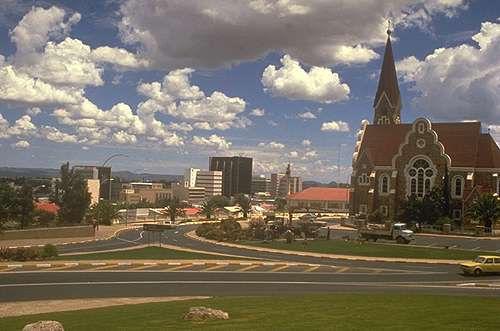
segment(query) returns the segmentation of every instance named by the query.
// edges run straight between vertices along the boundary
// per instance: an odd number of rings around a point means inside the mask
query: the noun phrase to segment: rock
[[[229,319],[229,314],[221,310],[218,310],[205,307],[190,307],[189,312],[184,315],[184,320],[199,321],[214,320],[218,320],[220,319],[225,320]]]
[[[64,327],[63,326],[60,322],[56,321],[39,321],[35,323],[28,324],[21,330],[23,331],[64,331]]]

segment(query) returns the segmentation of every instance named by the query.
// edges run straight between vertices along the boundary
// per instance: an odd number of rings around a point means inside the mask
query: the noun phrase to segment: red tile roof
[[[57,214],[60,208],[55,203],[43,202],[36,202],[35,205],[35,209],[39,210],[43,210],[49,212],[53,214]]]
[[[289,196],[288,195],[288,199],[295,200],[325,201],[338,201],[349,202],[349,189],[345,188],[330,188],[316,187],[312,187],[307,189]]]
[[[439,141],[443,144],[445,151],[450,157],[452,162],[451,166],[459,167],[496,168],[500,167],[500,149],[490,135],[481,133],[481,124],[478,122],[471,122],[467,123],[432,123],[432,129],[436,131]],[[359,154],[366,153],[367,157],[377,166],[391,166],[393,156],[398,153],[399,146],[403,143],[407,133],[411,130],[412,124],[398,124],[393,125],[368,125],[365,130],[362,143]]]
[[[196,215],[201,212],[201,209],[199,208],[194,208],[190,207],[188,208],[184,208],[184,213],[185,211],[186,216],[192,216]]]

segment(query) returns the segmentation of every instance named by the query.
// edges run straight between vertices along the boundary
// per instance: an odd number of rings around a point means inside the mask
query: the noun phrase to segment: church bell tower
[[[387,33],[388,35],[386,45],[383,62],[376,94],[373,105],[374,109],[374,117],[373,124],[378,124],[382,125],[387,124],[399,124],[401,121],[401,97],[397,77],[391,43],[391,35],[392,31],[388,28]]]

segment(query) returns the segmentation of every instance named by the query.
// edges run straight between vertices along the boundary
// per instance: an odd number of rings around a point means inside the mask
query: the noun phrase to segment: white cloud
[[[270,126],[274,127],[278,125],[278,123],[273,120],[268,120],[267,122]]]
[[[341,121],[332,121],[330,122],[324,122],[321,127],[321,131],[331,131],[348,132],[350,129],[348,123]]]
[[[139,58],[137,55],[131,53],[124,49],[120,48],[114,48],[107,46],[102,46],[104,47],[99,47],[92,51],[91,58],[96,62],[103,62],[108,63],[126,68],[143,68],[148,67],[149,63],[147,60]]]
[[[297,151],[290,151],[288,154],[289,157],[292,158],[297,158],[299,154],[298,153]]]
[[[413,89],[420,93],[413,101],[419,110],[428,112],[434,117],[441,120],[479,120],[492,124],[500,124],[500,96],[499,92],[500,62],[500,23],[484,22],[481,27],[481,31],[471,38],[478,44],[476,45],[463,44],[455,47],[437,49],[421,61],[413,57],[408,58],[398,63],[398,69],[406,81],[413,83]]]
[[[180,123],[175,123],[173,122],[168,124],[168,128],[175,131],[181,131],[188,132],[193,130],[193,127],[188,123],[184,122]]]
[[[307,147],[311,145],[311,141],[307,139],[304,139],[301,144],[303,145],[301,146]]]
[[[273,65],[269,65],[263,72],[261,81],[266,91],[275,96],[281,96],[293,100],[306,100],[327,103],[342,101],[348,99],[350,90],[348,85],[340,82],[340,78],[338,74],[333,72],[329,68],[313,66],[307,73],[300,65],[299,62],[293,59],[289,55],[285,55],[281,60],[283,66],[278,69]]]
[[[150,98],[138,105],[138,114],[141,116],[146,116],[159,111],[174,117],[193,122],[201,122],[204,124],[195,124],[196,128],[210,129],[214,128],[224,130],[232,127],[243,128],[251,124],[251,122],[248,118],[237,116],[245,110],[246,103],[243,99],[236,97],[228,97],[223,93],[215,90],[210,96],[206,96],[198,86],[190,84],[189,77],[193,70],[187,68],[173,71],[165,76],[163,82],[142,83],[137,87],[138,92]]]
[[[15,143],[11,144],[11,147],[18,149],[26,149],[30,147],[30,143],[24,140],[22,140]]]
[[[251,117],[252,116],[259,117],[261,117],[265,115],[265,111],[264,109],[256,108],[254,109],[250,112]]]
[[[298,117],[305,120],[314,119],[316,119],[317,118],[315,114],[309,111],[305,112],[297,114]]]
[[[258,147],[273,149],[284,149],[285,147],[285,145],[284,144],[272,141],[267,143],[264,142],[258,143]]]
[[[129,144],[131,145],[136,143],[137,141],[137,139],[135,135],[129,134],[124,131],[118,131],[120,132],[115,132],[113,135],[113,141],[119,144]]]
[[[169,70],[183,67],[204,68],[226,67],[244,61],[252,61],[271,52],[284,52],[304,63],[319,66],[333,65],[339,63],[362,63],[377,57],[371,48],[384,42],[387,18],[391,17],[396,24],[404,26],[417,26],[426,29],[434,15],[442,14],[452,16],[465,5],[466,0],[404,0],[382,1],[356,1],[334,0],[329,1],[283,0],[224,1],[216,0],[194,1],[157,1],[154,5],[142,0],[125,0],[120,8],[121,20],[118,25],[122,40],[130,44],[138,44],[143,50],[144,54],[155,67]]]
[[[318,155],[317,151],[313,150],[309,150],[304,153],[303,160],[305,160],[313,158],[317,158],[318,156]]]
[[[192,143],[195,145],[205,146],[210,147],[214,147],[219,150],[224,150],[229,149],[232,143],[227,141],[226,141],[224,137],[218,136],[215,134],[213,134],[207,138],[198,136],[193,136]]]
[[[29,115],[25,115],[15,121],[14,125],[13,125],[7,129],[5,134],[7,137],[12,136],[26,136],[24,137],[32,136],[36,134],[37,128],[31,121],[31,117]]]
[[[28,109],[27,109],[26,113],[31,116],[35,116],[41,113],[42,112],[40,108],[38,107],[33,107]]]
[[[77,143],[77,136],[73,135],[59,131],[60,130],[56,128],[51,126],[43,126],[40,130],[40,135],[44,138],[51,141],[61,143]]]

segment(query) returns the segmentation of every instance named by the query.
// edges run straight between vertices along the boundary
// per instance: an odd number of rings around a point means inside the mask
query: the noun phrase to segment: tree
[[[60,206],[60,209],[58,215],[60,221],[70,223],[81,223],[83,220],[90,206],[91,198],[85,180],[81,177],[79,173],[69,168],[69,163],[66,163],[61,166],[61,178],[56,184],[56,191],[53,197],[54,202]]]
[[[488,194],[484,194],[475,199],[472,203],[467,210],[467,216],[480,221],[487,229],[491,229],[494,224],[500,217],[500,203],[499,199],[495,196]]]
[[[12,217],[14,214],[14,208],[16,203],[15,198],[16,195],[14,189],[5,182],[3,180],[0,184],[0,229],[2,226],[2,224],[12,219]]]
[[[285,198],[277,197],[275,200],[274,204],[275,204],[277,212],[278,211],[284,211],[287,203]]]
[[[208,200],[203,203],[201,207],[201,213],[206,216],[208,220],[210,220],[215,211],[215,205],[213,201],[212,200]]]
[[[211,198],[211,202],[212,202],[215,208],[222,208],[231,205],[231,202],[229,198],[225,196],[219,195],[221,196],[214,196]]]
[[[25,227],[33,220],[34,204],[33,202],[32,187],[25,181],[20,190],[16,192],[15,212],[17,221],[19,222],[21,228]]]
[[[170,219],[171,223],[175,223],[175,221],[176,217],[180,217],[185,216],[184,206],[183,205],[177,197],[176,197],[166,201],[166,207],[167,213]]]
[[[235,196],[235,200],[242,210],[244,219],[245,218],[247,218],[249,213],[251,209],[251,202],[250,198],[249,198],[243,194],[239,194]]]
[[[120,206],[114,204],[107,200],[102,200],[98,203],[93,205],[91,209],[91,214],[92,218],[96,220],[100,224],[107,225],[111,225],[113,221],[119,217]]]
[[[443,191],[443,187],[439,186],[436,186],[422,198],[418,198],[416,195],[412,195],[400,203],[400,211],[396,218],[399,220],[411,224],[435,224],[438,219],[447,215],[445,214],[446,206],[446,200]]]

